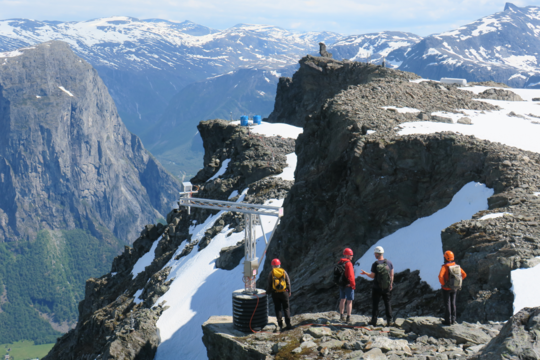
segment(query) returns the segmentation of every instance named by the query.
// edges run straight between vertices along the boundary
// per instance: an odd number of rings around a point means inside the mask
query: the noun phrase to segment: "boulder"
[[[216,268],[220,268],[226,270],[231,270],[238,266],[241,260],[244,256],[245,247],[244,244],[244,240],[236,245],[222,248],[220,252],[219,257],[215,262]]]
[[[496,89],[492,88],[493,89],[488,89],[478,95],[479,98],[496,100],[509,101],[524,101],[519,95],[509,90],[500,89]]]
[[[363,354],[363,359],[366,360],[385,360],[388,358],[382,353],[381,349],[375,348]]]
[[[463,117],[457,120],[458,125],[459,124],[468,124],[468,125],[472,124],[472,122],[470,118],[466,117]]]
[[[403,351],[410,354],[411,350],[408,345],[408,342],[405,340],[393,340],[386,337],[374,337],[365,344],[364,350],[370,350],[376,348],[380,348],[383,352],[396,351]]]
[[[540,359],[540,344],[537,339],[540,334],[540,307],[534,308],[524,308],[515,315],[511,317],[503,327],[498,335],[491,340],[487,345],[474,359],[479,360],[512,359]]]
[[[431,117],[431,121],[445,123],[453,123],[452,119],[450,118],[436,115],[432,115]]]
[[[332,335],[332,331],[330,328],[326,327],[310,327],[306,332],[315,338],[321,338],[324,336],[330,336]]]
[[[492,338],[480,328],[467,323],[456,324],[449,326],[443,326],[441,318],[429,317],[407,318],[402,326],[407,332],[413,332],[420,335],[432,336],[438,338],[454,339],[459,344],[471,343],[476,344],[483,344],[489,342]]]

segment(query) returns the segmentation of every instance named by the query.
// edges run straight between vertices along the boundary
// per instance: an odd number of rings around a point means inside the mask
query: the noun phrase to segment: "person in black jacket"
[[[268,277],[267,294],[271,294],[274,303],[276,316],[277,318],[280,331],[283,330],[282,309],[285,316],[286,330],[292,329],[290,315],[290,310],[289,299],[292,295],[290,280],[286,271],[280,267],[281,263],[279,259],[273,259],[271,263],[273,268]]]

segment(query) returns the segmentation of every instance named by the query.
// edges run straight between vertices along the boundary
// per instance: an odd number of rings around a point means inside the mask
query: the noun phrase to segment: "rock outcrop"
[[[478,98],[497,100],[508,101],[525,101],[517,94],[509,90],[491,88],[486,90],[482,92],[477,95]]]
[[[45,229],[63,229],[84,228],[100,239],[107,232],[126,242],[132,242],[145,224],[154,222],[168,212],[177,197],[179,182],[167,172],[144,148],[139,138],[128,131],[119,117],[114,103],[105,86],[92,66],[75,55],[66,43],[55,41],[0,55],[0,124],[2,128],[0,154],[0,242],[34,239],[38,231]]]
[[[318,358],[333,359],[379,359],[383,360],[414,359],[446,359],[467,358],[477,355],[488,342],[493,343],[504,331],[499,334],[502,324],[495,323],[484,325],[465,323],[442,327],[440,318],[417,318],[397,319],[395,326],[385,327],[381,322],[376,326],[368,325],[369,317],[356,315],[352,315],[350,324],[340,323],[336,312],[327,312],[292,316],[292,323],[296,329],[280,333],[277,329],[276,318],[270,318],[270,323],[261,333],[245,334],[234,329],[231,316],[214,316],[202,325],[203,331],[203,341],[207,348],[208,360],[229,360],[314,359]]]
[[[269,116],[267,122],[283,122],[302,127],[310,117],[314,117],[320,112],[324,101],[334,96],[341,91],[352,85],[364,84],[378,78],[394,77],[406,80],[411,79],[418,79],[419,77],[411,73],[392,71],[377,65],[347,61],[339,61],[326,57],[314,57],[308,55],[300,60],[300,69],[290,78],[280,78],[278,85],[274,110]]]
[[[472,358],[478,360],[511,359],[538,359],[540,356],[540,348],[538,342],[538,334],[540,330],[540,308],[527,308],[523,309],[509,319],[497,336],[490,341],[480,353]]]

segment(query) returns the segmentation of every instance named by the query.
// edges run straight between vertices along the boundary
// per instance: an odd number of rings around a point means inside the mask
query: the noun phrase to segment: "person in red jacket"
[[[354,269],[353,265],[351,261],[353,257],[353,252],[350,248],[346,248],[343,252],[343,257],[339,263],[345,263],[345,276],[349,283],[345,286],[340,286],[340,303],[339,307],[340,313],[340,320],[343,321],[350,322],[350,317],[352,309],[352,303],[354,299],[354,291],[356,287],[355,280]],[[347,316],[345,319],[344,313],[345,307],[347,311]]]
[[[444,254],[445,262],[440,271],[439,276],[439,280],[442,287],[443,299],[445,310],[445,321],[442,323],[445,325],[450,325],[456,323],[456,296],[458,289],[454,289],[450,288],[449,283],[450,274],[449,267],[456,265],[454,259],[454,255],[452,251],[446,251]],[[466,278],[467,274],[460,267],[461,276],[462,280]]]

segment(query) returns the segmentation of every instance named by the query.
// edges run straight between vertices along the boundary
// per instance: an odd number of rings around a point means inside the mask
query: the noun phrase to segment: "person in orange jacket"
[[[461,289],[461,282],[468,275],[457,265],[460,268],[455,270],[459,270],[461,277],[460,281],[456,280],[450,281],[450,267],[454,268],[456,265],[454,259],[454,255],[452,251],[446,251],[444,254],[445,263],[441,268],[439,275],[439,280],[442,287],[443,299],[445,310],[445,319],[443,323],[445,325],[451,325],[456,323],[456,299],[457,291]]]

